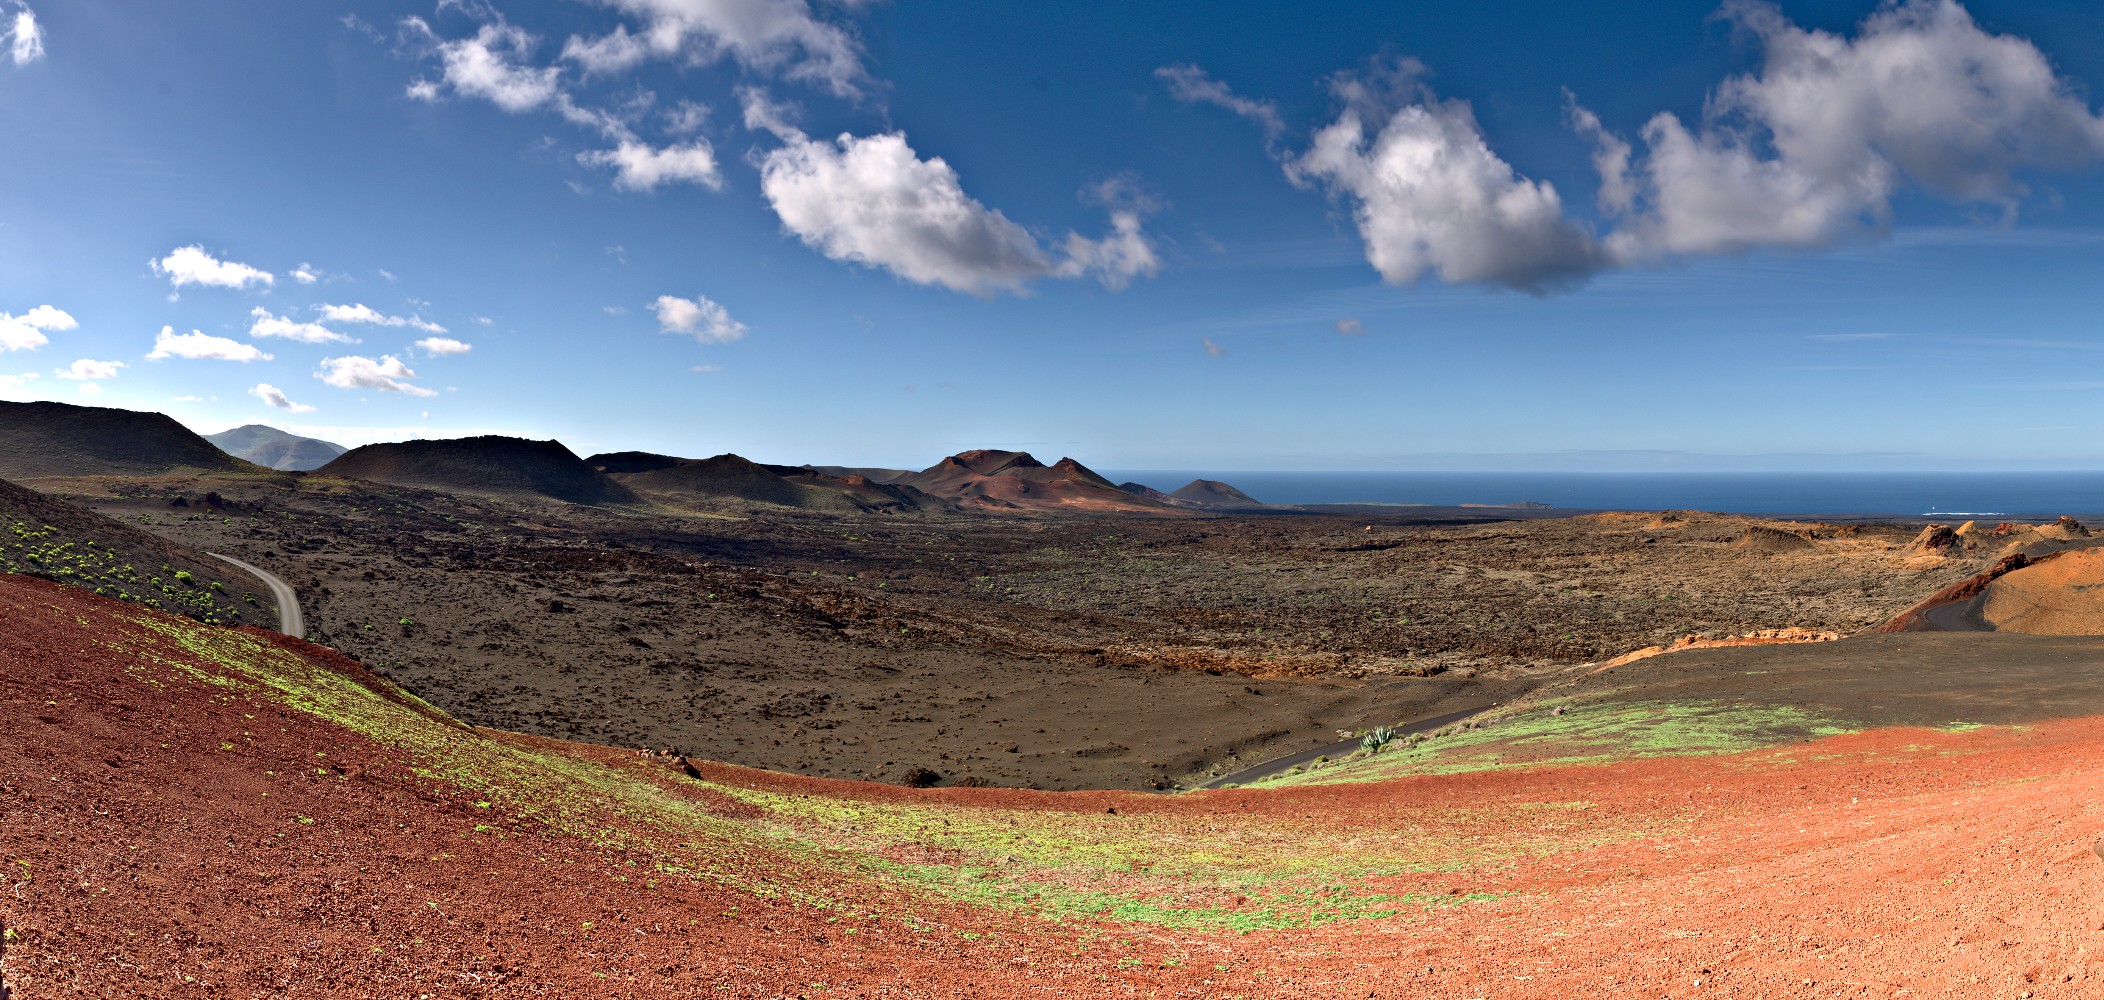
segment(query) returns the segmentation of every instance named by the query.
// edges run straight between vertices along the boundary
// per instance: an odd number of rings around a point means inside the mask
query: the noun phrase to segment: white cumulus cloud
[[[7,39],[10,58],[13,64],[18,67],[40,60],[45,54],[42,29],[34,12],[25,5],[11,17],[9,30],[0,35]]]
[[[251,337],[277,337],[308,343],[355,342],[353,338],[315,323],[308,323],[274,315],[262,307],[257,307],[251,310],[252,324],[249,331]]]
[[[742,338],[749,328],[731,317],[723,306],[703,296],[697,296],[692,300],[662,294],[651,304],[663,332],[690,335],[703,344],[727,343]]]
[[[710,62],[728,55],[744,68],[813,84],[841,96],[856,96],[866,81],[858,44],[844,29],[816,18],[807,0],[604,0],[640,21],[634,33],[624,24],[597,38],[570,37],[562,55],[592,73],[607,74],[626,70],[649,58],[679,58],[692,62]]]
[[[537,109],[555,102],[560,94],[560,67],[535,67],[528,64],[537,40],[524,30],[500,20],[482,24],[473,37],[441,41],[421,18],[409,17],[402,22],[408,33],[432,41],[442,64],[443,82],[458,94],[485,99],[507,112],[518,113]],[[433,101],[441,94],[437,82],[418,80],[409,85],[409,97]]]
[[[337,358],[326,358],[321,363],[322,369],[314,374],[327,385],[348,389],[370,389],[379,391],[398,392],[417,397],[435,397],[437,392],[406,381],[416,377],[414,372],[396,357],[388,354],[376,359],[353,355]]]
[[[193,285],[239,289],[257,285],[272,286],[276,278],[271,273],[240,263],[216,259],[199,244],[176,248],[165,257],[149,262],[155,273],[167,276],[174,287]]]
[[[177,335],[171,326],[164,326],[157,335],[153,351],[147,355],[148,360],[160,360],[172,357],[199,360],[221,360],[243,362],[272,359],[272,355],[263,352],[252,345],[225,338],[205,334],[195,330],[188,334]]]
[[[77,329],[78,323],[71,315],[47,304],[35,307],[19,317],[0,311],[0,351],[31,350],[50,342],[45,333]]]
[[[697,138],[681,144],[659,147],[640,141],[622,141],[614,149],[589,151],[578,154],[578,161],[587,166],[615,168],[615,186],[626,190],[649,191],[665,184],[682,182],[698,184],[717,191],[723,187],[723,179],[710,142]]]
[[[429,337],[414,342],[413,346],[431,355],[437,356],[444,355],[449,356],[469,353],[472,349],[471,344],[447,337]]]
[[[315,407],[294,402],[281,390],[269,383],[259,383],[249,391],[249,394],[258,398],[271,407],[291,413],[306,413],[315,411]]]
[[[1366,77],[1340,76],[1335,90],[1345,106],[1335,121],[1316,131],[1309,149],[1286,163],[1287,176],[1298,183],[1320,186],[1349,202],[1370,263],[1389,283],[1412,284],[1429,271],[1448,283],[1487,282],[1537,293],[1581,279],[1605,263],[1603,253],[1590,234],[1565,217],[1560,197],[1551,183],[1524,178],[1488,147],[1467,101],[1438,99],[1421,81],[1422,65],[1409,60]]]
[[[324,322],[365,324],[392,327],[409,327],[432,333],[442,334],[448,332],[445,327],[434,322],[427,321],[418,316],[405,317],[381,313],[361,303],[348,305],[322,304],[314,307]]]
[[[1055,258],[1029,232],[1000,212],[967,195],[955,170],[939,157],[921,158],[899,132],[860,137],[843,133],[830,143],[812,139],[790,123],[788,110],[755,89],[741,91],[747,127],[771,133],[784,144],[760,156],[762,191],[786,230],[829,258],[887,270],[917,284],[938,285],[984,298],[1005,291],[1021,295],[1034,278],[1094,275],[1109,288],[1122,288],[1135,277],[1157,273],[1161,262],[1139,226],[1146,199],[1116,193],[1131,186],[1124,180],[1098,186],[1091,198],[1112,205],[1112,231],[1100,240],[1069,233],[1063,258]]]
[[[1948,200],[1999,205],[2011,213],[2024,189],[2015,174],[2027,168],[2074,169],[2104,161],[2104,123],[2029,40],[1985,32],[1954,0],[1911,0],[1882,7],[1864,20],[1853,38],[1798,27],[1771,4],[1732,0],[1722,14],[1759,41],[1764,53],[1759,72],[1727,78],[1714,93],[1702,121],[1692,128],[1670,112],[1655,115],[1641,128],[1642,156],[1582,108],[1572,107],[1573,124],[1596,143],[1595,164],[1602,174],[1601,208],[1620,222],[1608,245],[1625,261],[1666,255],[1725,253],[1761,246],[1817,247],[1888,224],[1893,197],[1910,183]]]
[[[1108,288],[1120,291],[1135,278],[1159,273],[1160,261],[1151,243],[1142,233],[1140,215],[1135,211],[1120,210],[1111,213],[1112,232],[1100,239],[1091,240],[1076,233],[1069,233],[1065,246],[1066,258],[1055,271],[1062,276],[1093,275]]]
[[[831,144],[796,134],[761,159],[762,191],[787,230],[830,258],[883,268],[918,284],[937,284],[975,295],[1021,290],[1029,280],[1049,272],[1054,265],[1027,230],[963,192],[957,173],[941,158],[920,159],[900,132],[860,137],[844,134]]]
[[[89,359],[77,359],[68,368],[55,371],[57,378],[77,380],[99,380],[117,378],[118,370],[129,366],[120,361],[100,361]]]
[[[312,284],[320,279],[321,274],[309,264],[303,263],[290,272],[290,276],[303,285]]]

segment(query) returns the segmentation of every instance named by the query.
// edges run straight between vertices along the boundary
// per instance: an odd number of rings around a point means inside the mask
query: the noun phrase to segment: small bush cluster
[[[0,536],[0,572],[35,575],[116,598],[178,613],[209,623],[239,624],[240,611],[219,603],[213,595],[222,589],[216,582],[208,589],[198,587],[192,573],[163,564],[160,575],[143,574],[128,563],[120,563],[118,555],[90,541],[78,545],[59,536],[58,529],[49,525],[31,526],[17,520],[10,525],[11,540]]]

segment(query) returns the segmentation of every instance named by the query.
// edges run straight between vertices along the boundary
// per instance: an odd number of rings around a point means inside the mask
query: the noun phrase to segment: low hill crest
[[[277,428],[261,424],[248,424],[203,437],[230,455],[264,467],[284,471],[311,471],[347,451],[345,447],[325,440],[295,435]]]
[[[368,445],[349,451],[316,470],[316,474],[398,485],[516,498],[535,497],[587,505],[636,502],[637,498],[629,489],[598,471],[557,440],[537,441],[498,435],[485,435],[458,439],[418,440]]]
[[[0,402],[0,477],[15,479],[61,476],[165,473],[179,468],[231,472],[262,472],[267,470],[231,455],[163,413],[40,401],[23,403]]]

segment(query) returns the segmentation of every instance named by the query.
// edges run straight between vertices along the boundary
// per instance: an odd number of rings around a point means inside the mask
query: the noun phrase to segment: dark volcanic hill
[[[874,482],[858,474],[835,476],[819,472],[808,466],[765,466],[731,453],[700,460],[638,452],[621,452],[591,456],[586,463],[636,492],[670,503],[733,500],[802,508],[881,510],[938,509],[949,505],[918,491]]]
[[[878,484],[890,484],[913,476],[915,471],[872,467],[823,466],[806,464],[800,468],[812,473],[839,478],[846,478],[858,476]]]
[[[1163,510],[1163,506],[1147,498],[1126,492],[1071,458],[1063,458],[1048,468],[1027,453],[995,450],[972,450],[955,455],[899,483],[938,496],[991,508],[1038,510]]]
[[[1193,502],[1213,509],[1240,509],[1259,508],[1265,505],[1230,485],[1219,481],[1198,479],[1169,494],[1172,498]]]
[[[556,440],[535,441],[503,436],[480,436],[467,438],[375,444],[353,449],[316,470],[314,474],[452,492],[482,494],[510,498],[542,498],[589,505],[636,502],[638,498],[626,487],[596,470]]]
[[[620,483],[641,493],[674,495],[679,497],[735,499],[792,506],[801,506],[802,491],[779,475],[740,456],[729,453],[698,460],[631,452],[591,457],[587,463],[615,476]]]
[[[262,424],[252,424],[205,436],[207,440],[231,455],[262,466],[283,471],[310,471],[320,467],[346,451],[345,447],[323,440],[298,436]]]
[[[164,414],[52,402],[0,403],[0,477],[15,479],[61,476],[162,473],[185,468],[203,471],[262,472],[262,468],[228,454]]]
[[[1196,503],[1171,496],[1171,495],[1137,482],[1124,482],[1116,485],[1118,489],[1129,494],[1167,506],[1198,507]]]
[[[269,626],[274,622],[268,588],[242,571],[189,548],[66,501],[0,479],[0,572],[36,576],[207,621]]]

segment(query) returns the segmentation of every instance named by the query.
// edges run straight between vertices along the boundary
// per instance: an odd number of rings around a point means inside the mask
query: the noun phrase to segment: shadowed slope
[[[271,622],[272,602],[259,582],[192,549],[57,498],[0,479],[0,571],[36,576],[200,619],[266,625]]]
[[[731,453],[698,460],[640,452],[617,452],[591,456],[586,462],[636,491],[668,503],[734,500],[800,508],[879,511],[941,509],[950,506],[914,489],[878,483],[860,475],[832,476],[807,467],[761,465]]]
[[[263,468],[231,456],[164,414],[51,402],[0,402],[0,478],[23,479],[43,477],[122,474],[157,474],[185,468],[203,471],[264,472]]]
[[[638,500],[632,492],[594,469],[557,441],[532,441],[499,435],[458,439],[374,444],[351,450],[317,470],[316,474],[398,485],[520,499],[539,498],[591,505],[630,503]]]

